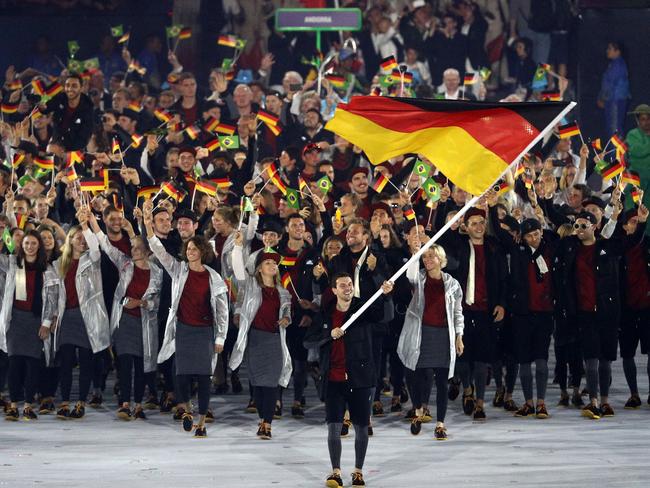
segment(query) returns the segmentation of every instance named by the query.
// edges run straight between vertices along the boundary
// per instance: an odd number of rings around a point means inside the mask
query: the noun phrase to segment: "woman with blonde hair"
[[[257,434],[262,439],[271,439],[271,425],[278,396],[278,386],[286,388],[291,377],[292,368],[290,355],[286,340],[286,328],[291,324],[291,294],[280,285],[278,265],[282,256],[268,248],[258,254],[256,260],[254,277],[248,277],[241,286],[235,311],[239,327],[237,341],[233,350],[229,366],[231,370],[236,370],[245,358],[250,381],[260,421]]]
[[[58,312],[59,322],[55,332],[55,348],[57,360],[60,364],[60,383],[62,402],[57,414],[58,419],[79,419],[85,415],[85,404],[93,374],[94,364],[94,356],[108,348],[110,343],[109,321],[104,302],[100,262],[101,252],[88,227],[88,220],[92,213],[87,207],[81,207],[77,213],[77,218],[81,225],[70,227],[59,258],[53,264],[59,275],[59,295]],[[72,370],[77,361],[79,365],[79,397],[75,407],[71,412],[69,405],[72,383]]]

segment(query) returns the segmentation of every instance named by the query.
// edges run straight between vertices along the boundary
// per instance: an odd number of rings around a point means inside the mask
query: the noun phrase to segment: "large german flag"
[[[522,103],[488,103],[476,102],[359,96],[352,98],[349,104],[339,104],[334,117],[325,127],[361,148],[373,164],[379,164],[391,158],[408,153],[419,153],[428,159],[455,184],[474,195],[481,194],[494,183],[511,163],[543,136],[574,105],[564,102]]]

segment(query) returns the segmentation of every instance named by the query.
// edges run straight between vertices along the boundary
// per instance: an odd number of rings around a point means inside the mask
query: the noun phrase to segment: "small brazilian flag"
[[[434,202],[440,200],[440,193],[441,189],[437,182],[432,179],[433,178],[429,178],[424,182],[422,187],[426,194],[429,199]]]
[[[173,38],[178,37],[182,29],[182,25],[178,24],[176,24],[169,27],[166,27],[166,36],[169,38]]]
[[[238,149],[240,146],[239,141],[239,137],[237,136],[219,136],[219,142],[221,146],[222,147],[226,149]]]
[[[77,73],[82,71],[82,64],[80,61],[73,59],[70,58],[68,61],[68,69],[70,72]]]
[[[5,228],[2,234],[2,239],[7,250],[11,253],[13,253],[15,249],[15,245],[10,231],[8,227],[5,227]]]
[[[112,29],[111,30],[111,36],[114,37],[121,37],[124,33],[122,24],[110,28]]]
[[[86,71],[87,70],[99,69],[100,66],[99,59],[96,57],[85,60],[83,63],[83,67]]]
[[[422,161],[418,158],[415,163],[414,169],[414,173],[425,178],[428,177],[431,169],[431,167],[427,164]]]
[[[76,53],[80,50],[80,47],[77,41],[73,40],[68,42],[67,44],[70,57],[74,57]]]
[[[286,199],[288,207],[296,209],[300,209],[299,193],[298,190],[287,188],[286,195]]]
[[[331,181],[328,177],[329,176],[325,175],[317,181],[317,183],[318,187],[322,190],[324,194],[326,194],[330,191],[333,186],[332,182]]]

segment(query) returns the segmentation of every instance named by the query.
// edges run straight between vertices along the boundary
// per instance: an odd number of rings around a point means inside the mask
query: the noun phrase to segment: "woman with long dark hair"
[[[291,322],[291,295],[280,285],[278,265],[281,259],[279,254],[271,250],[265,250],[257,254],[255,266],[255,275],[241,283],[235,314],[239,316],[239,329],[237,341],[232,353],[229,366],[233,370],[238,368],[245,356],[249,378],[252,385],[255,402],[260,420],[257,435],[262,439],[271,439],[271,425],[278,396],[278,385],[286,389],[291,377],[292,368],[291,359],[286,341],[286,328]]]
[[[7,274],[0,318],[0,348],[8,353],[8,374],[11,402],[6,414],[6,420],[19,420],[17,403],[20,398],[24,400],[23,416],[24,420],[36,420],[37,415],[32,406],[37,388],[41,357],[45,341],[49,342],[51,326],[57,312],[58,287],[59,283],[54,269],[47,262],[43,244],[38,232],[31,230],[25,233],[16,255],[0,255],[0,268]]]
[[[210,400],[210,378],[214,371],[218,354],[222,352],[226,336],[228,323],[228,293],[226,285],[219,274],[204,264],[213,260],[212,248],[203,236],[192,237],[185,242],[181,254],[183,261],[178,260],[169,254],[153,230],[152,203],[149,199],[143,206],[144,222],[150,247],[155,255],[172,279],[172,298],[163,343],[158,356],[158,362],[162,363],[175,354],[175,371],[180,403],[177,408],[181,410],[184,431],[190,432],[195,427],[195,437],[207,437],[205,422]],[[190,403],[191,386],[194,378],[198,381],[199,423],[194,426]]]
[[[53,264],[59,274],[60,288],[58,313],[59,323],[55,332],[55,351],[60,370],[61,405],[56,414],[59,419],[79,419],[85,415],[85,405],[93,375],[95,357],[109,347],[110,343],[109,321],[104,302],[100,263],[101,255],[99,248],[88,227],[88,220],[91,215],[90,209],[82,206],[76,214],[81,226],[73,226],[69,229],[59,258]],[[69,405],[72,383],[72,370],[77,362],[79,366],[79,396],[75,408],[71,411]]]

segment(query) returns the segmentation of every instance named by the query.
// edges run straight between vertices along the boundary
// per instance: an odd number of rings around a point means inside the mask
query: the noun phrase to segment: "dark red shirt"
[[[447,322],[445,292],[443,280],[433,278],[427,275],[424,290],[425,305],[422,320],[423,325],[438,327],[447,327]]]
[[[647,266],[645,258],[645,251],[642,245],[638,244],[627,251],[625,256],[627,268],[626,277],[626,305],[632,309],[637,310],[645,309],[650,307],[650,300],[647,295],[650,291],[650,281],[648,278]]]
[[[150,270],[134,267],[134,272],[131,281],[128,286],[125,293],[125,297],[141,300],[149,285],[150,277]],[[140,306],[132,309],[125,308],[123,311],[130,315],[140,317],[141,315]]]
[[[475,261],[474,298],[474,303],[470,305],[465,304],[466,308],[473,311],[483,312],[488,311],[488,306],[487,283],[486,279],[487,275],[486,270],[485,245],[474,244]]]
[[[131,247],[130,240],[127,235],[123,235],[119,240],[115,241],[109,239],[110,244],[118,249],[127,256],[131,256]]]
[[[280,299],[278,290],[274,287],[262,286],[262,301],[252,323],[252,327],[261,330],[269,332],[276,333],[279,331],[278,321],[280,306]]]
[[[14,300],[14,308],[24,311],[31,311],[33,306],[34,298],[36,292],[35,288],[36,282],[36,270],[33,263],[25,263],[26,291],[26,300]]]
[[[207,270],[201,272],[189,270],[189,274],[182,293],[179,304],[177,314],[178,320],[187,325],[203,327],[212,325],[212,312],[210,302],[210,289],[209,274]]]
[[[576,257],[576,279],[578,306],[578,310],[586,312],[592,312],[596,311],[597,300],[596,289],[595,256],[596,245],[587,246],[585,245],[580,245]]]
[[[79,307],[79,301],[76,288],[76,275],[78,267],[79,261],[78,259],[72,259],[70,266],[66,274],[64,281],[66,292],[66,309],[73,309]]]
[[[218,263],[218,267],[217,271],[220,272],[221,255],[227,238],[229,236],[224,236],[220,234],[216,234],[214,238],[215,246],[215,253],[217,257],[216,262]]]
[[[330,362],[329,381],[339,382],[343,382],[347,380],[345,357],[345,346],[344,339],[340,338],[332,341],[332,345],[330,353]],[[344,324],[346,313],[335,308],[332,318],[332,329],[339,328]]]
[[[196,103],[190,108],[185,108],[181,106],[180,113],[182,119],[185,125],[185,126],[189,126],[193,124],[197,121],[198,117],[198,107]]]
[[[538,282],[536,272],[536,264],[532,260],[528,265],[528,307],[530,312],[552,312],[554,307],[552,291],[552,283],[550,271],[543,274],[541,282]],[[548,268],[551,262],[548,256],[544,256]]]

